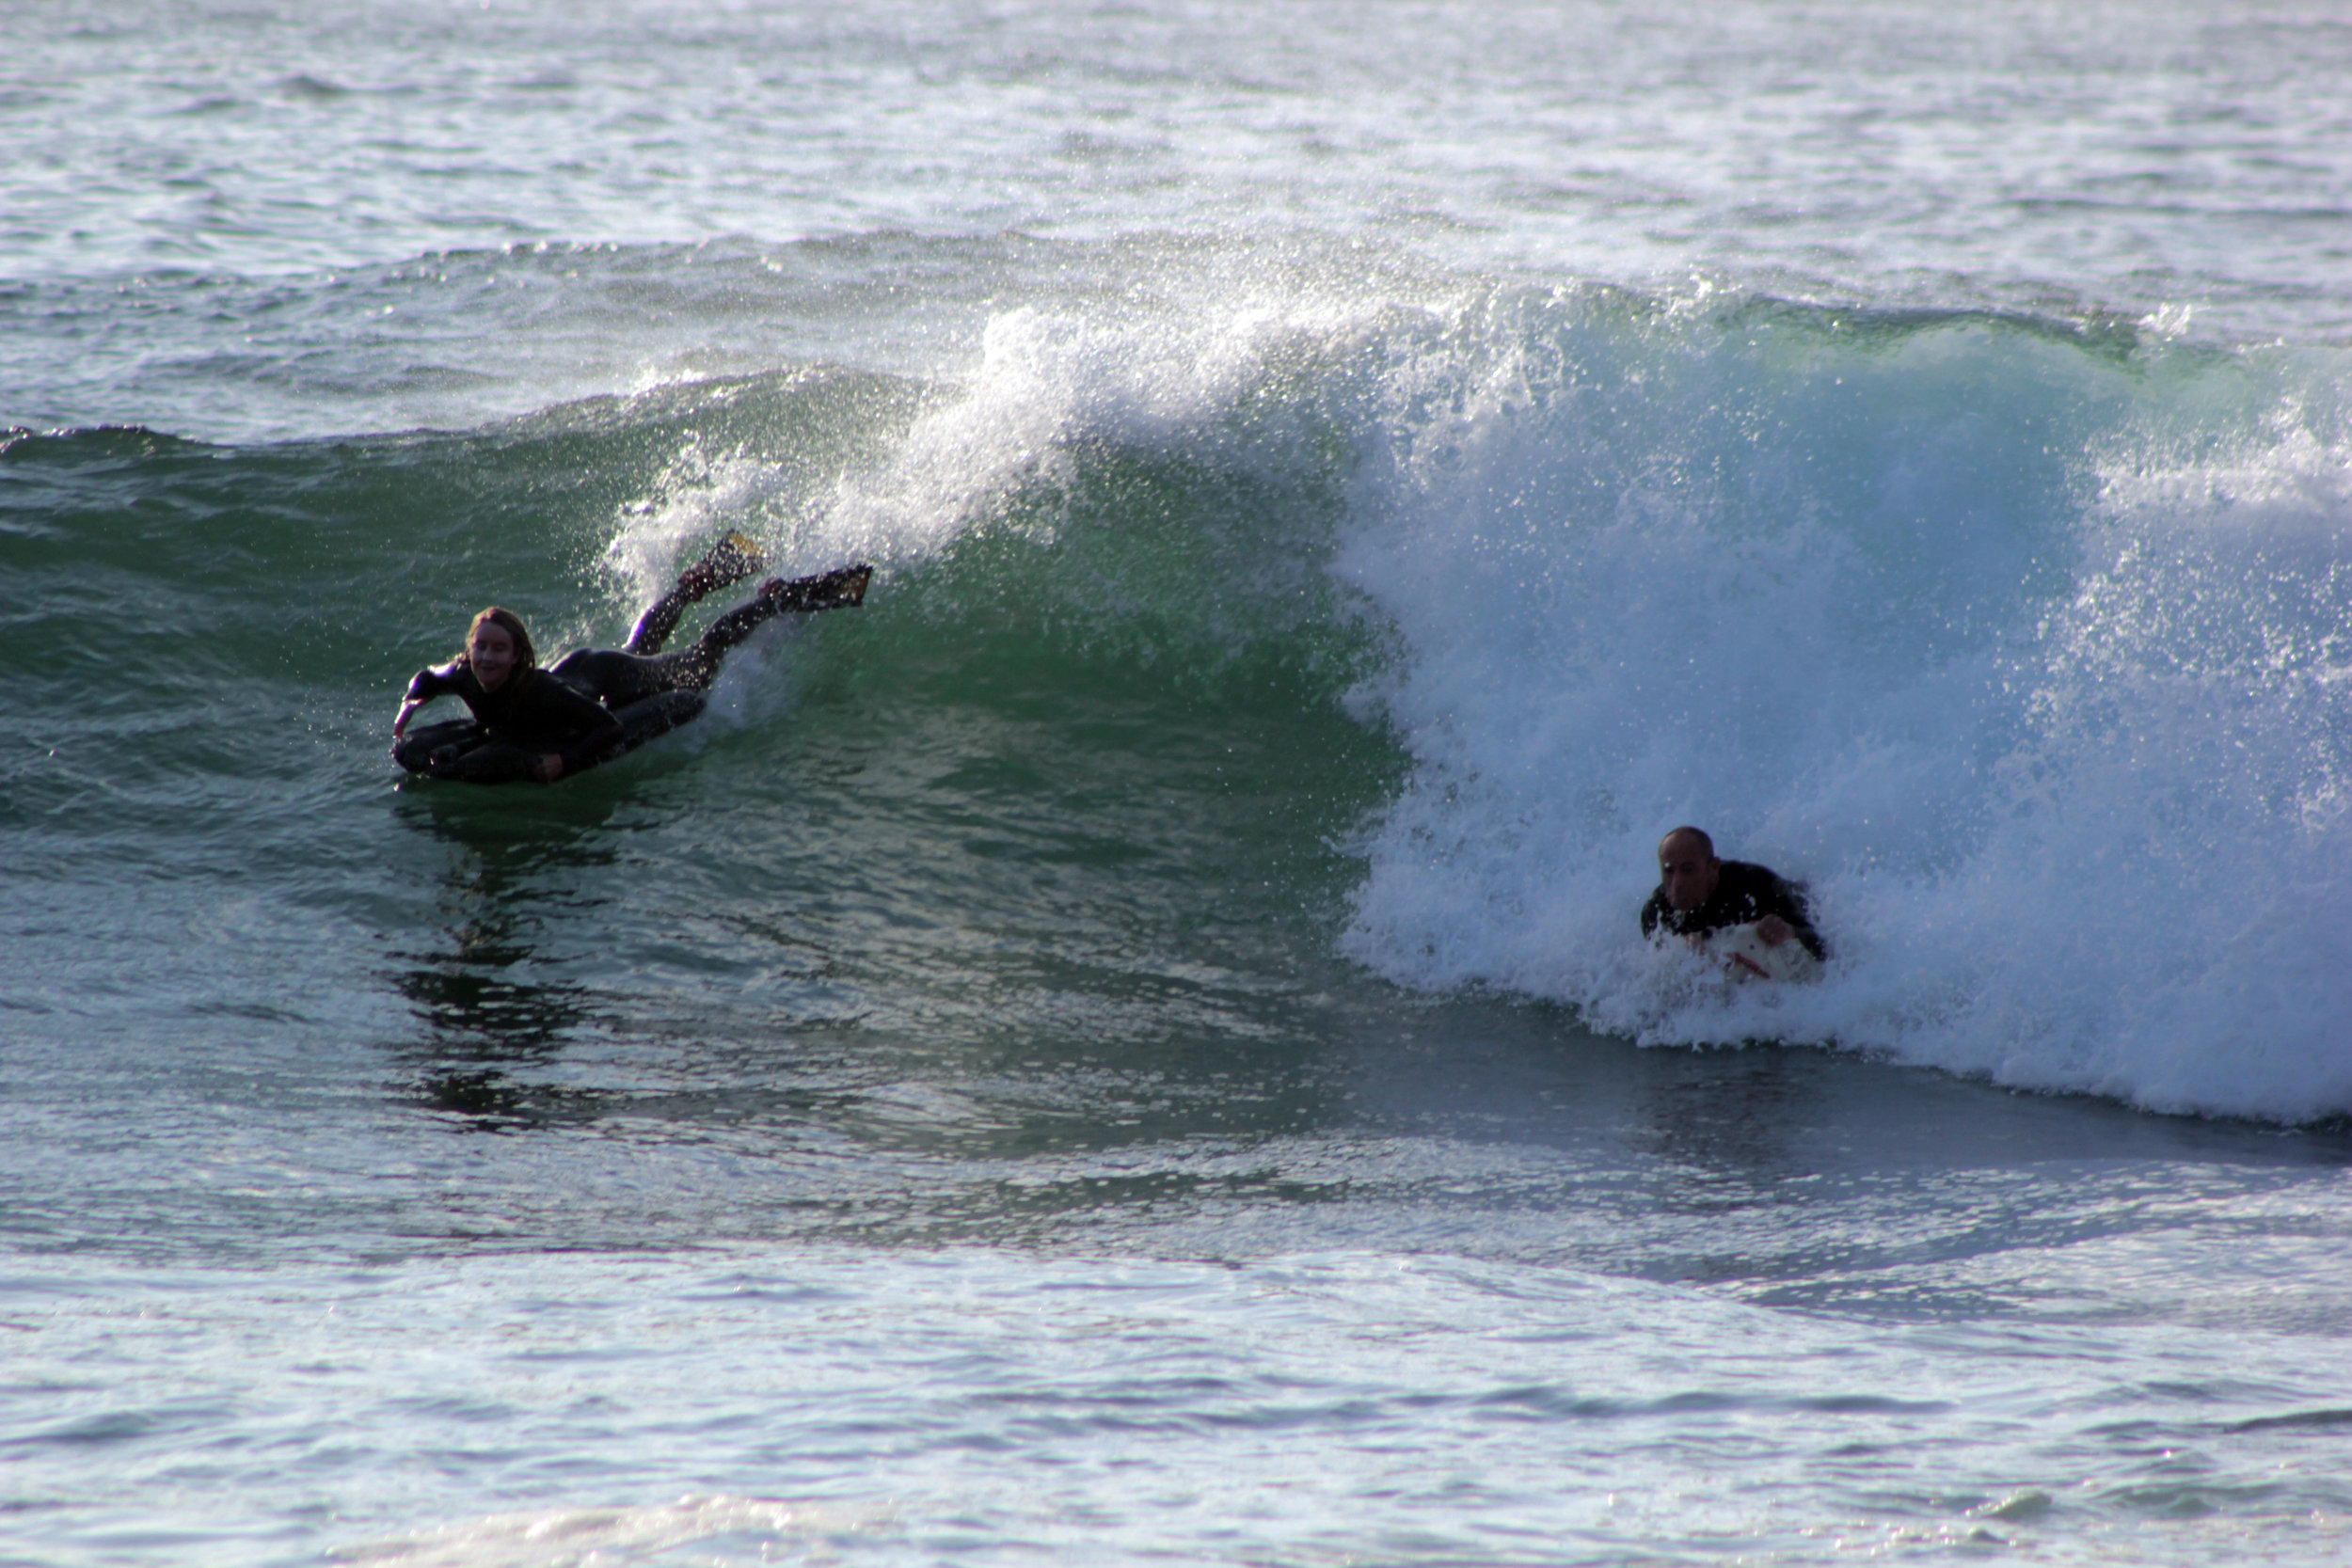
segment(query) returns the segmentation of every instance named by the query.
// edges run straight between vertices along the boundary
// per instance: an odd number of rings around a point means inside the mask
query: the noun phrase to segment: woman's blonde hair
[[[480,611],[469,625],[464,651],[469,651],[476,631],[485,623],[497,625],[509,634],[515,644],[518,670],[535,669],[535,654],[528,632],[519,617],[513,612],[501,607],[493,606]]]

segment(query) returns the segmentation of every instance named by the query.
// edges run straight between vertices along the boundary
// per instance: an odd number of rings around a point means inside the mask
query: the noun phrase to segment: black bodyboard
[[[393,747],[394,759],[405,771],[428,777],[485,785],[537,781],[536,765],[549,748],[519,746],[492,738],[479,722],[464,720],[417,727]],[[703,691],[684,689],[655,693],[613,710],[623,735],[595,756],[580,771],[632,751],[699,715],[707,702]]]

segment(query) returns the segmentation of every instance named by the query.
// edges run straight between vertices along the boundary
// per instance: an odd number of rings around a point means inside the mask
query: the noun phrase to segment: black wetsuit
[[[394,759],[412,772],[493,784],[534,778],[540,757],[550,751],[562,756],[564,776],[590,768],[697,716],[726,653],[777,614],[860,603],[871,569],[857,566],[779,584],[717,619],[691,647],[671,654],[659,653],[682,610],[699,595],[682,588],[664,598],[643,616],[624,650],[578,649],[546,670],[519,671],[495,693],[484,691],[464,657],[421,672],[411,680],[406,696],[417,703],[448,693],[465,701],[474,719],[416,728],[393,746]]]
[[[1643,934],[1652,936],[1660,927],[1677,935],[1708,933],[1777,915],[1790,927],[1793,935],[1816,959],[1827,959],[1826,945],[1811,925],[1805,895],[1802,888],[1758,864],[1726,860],[1720,863],[1720,877],[1713,894],[1697,910],[1677,912],[1668,902],[1661,883],[1639,912]]]
[[[461,698],[474,719],[420,727],[394,744],[394,757],[408,770],[480,783],[510,782],[533,776],[540,758],[550,752],[560,755],[566,774],[596,765],[627,739],[622,721],[613,711],[547,670],[516,670],[496,692],[485,691],[464,655],[447,664],[421,671],[408,685],[407,699],[420,704],[446,694]]]

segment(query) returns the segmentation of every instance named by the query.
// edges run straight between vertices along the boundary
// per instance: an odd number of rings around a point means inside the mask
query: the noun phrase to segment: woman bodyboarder
[[[680,576],[675,587],[642,617],[622,650],[580,648],[544,671],[538,667],[529,635],[518,616],[496,606],[484,610],[471,622],[464,649],[453,661],[420,672],[410,682],[393,725],[393,758],[410,772],[473,783],[553,782],[625,752],[700,714],[725,654],[774,615],[860,604],[872,569],[862,563],[807,578],[770,578],[749,601],[717,619],[692,646],[672,654],[660,651],[687,607],[756,570],[764,559],[755,543],[733,532]],[[473,717],[408,730],[417,708],[443,694],[460,697]]]

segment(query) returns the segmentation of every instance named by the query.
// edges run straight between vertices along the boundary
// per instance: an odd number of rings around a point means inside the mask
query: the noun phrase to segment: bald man
[[[1671,831],[1658,845],[1661,883],[1640,912],[1641,927],[1646,937],[1661,928],[1692,940],[1732,927],[1755,924],[1758,939],[1770,948],[1794,939],[1818,960],[1826,958],[1826,946],[1812,926],[1802,889],[1761,865],[1718,859],[1708,833],[1687,825]]]

